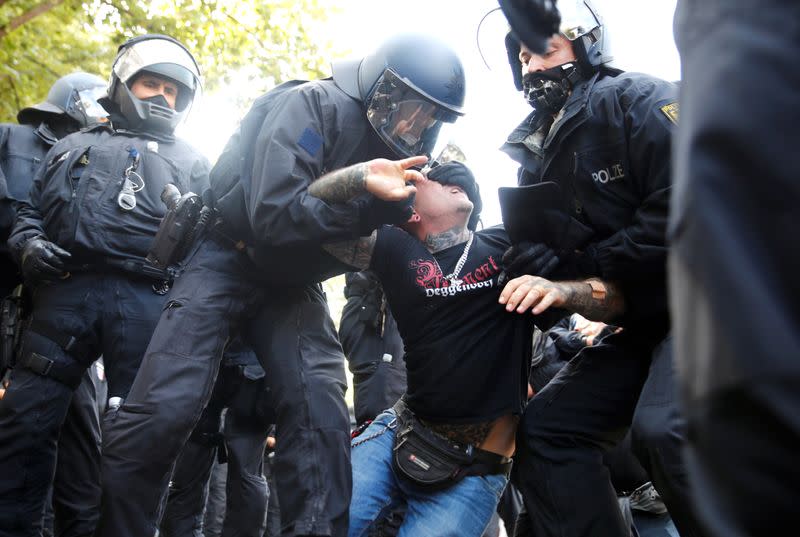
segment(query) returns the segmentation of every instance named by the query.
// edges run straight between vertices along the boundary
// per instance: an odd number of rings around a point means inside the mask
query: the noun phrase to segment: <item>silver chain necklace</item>
[[[448,281],[450,285],[457,286],[462,284],[464,280],[457,279],[467,259],[474,235],[472,231],[469,231],[469,236],[462,254],[458,260],[452,273],[451,273],[443,277]],[[435,256],[433,256],[434,262],[442,275],[444,273]]]

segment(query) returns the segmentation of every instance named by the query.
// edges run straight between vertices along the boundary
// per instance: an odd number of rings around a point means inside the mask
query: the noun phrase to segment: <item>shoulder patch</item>
[[[320,134],[309,128],[306,128],[301,135],[297,142],[299,146],[309,153],[309,155],[314,156],[319,151],[323,144],[323,140]]]
[[[674,124],[676,125],[678,124],[679,106],[678,102],[674,102],[660,107],[661,112]]]

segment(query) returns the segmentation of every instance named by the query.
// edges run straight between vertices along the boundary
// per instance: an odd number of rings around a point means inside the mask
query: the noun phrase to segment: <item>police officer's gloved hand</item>
[[[515,35],[535,53],[540,54],[547,50],[547,42],[552,35],[558,32],[561,20],[560,12],[557,8],[556,3],[552,0],[499,0],[499,4],[509,23]]]
[[[401,224],[407,222],[413,213],[414,194],[409,197],[405,200],[397,201],[387,201],[372,197],[367,202],[361,214],[359,228],[363,236],[369,235],[372,231],[385,224]]]
[[[564,252],[557,252],[545,244],[524,241],[509,248],[502,257],[503,272],[500,276],[498,283],[501,286],[511,279],[525,274],[529,274],[556,280],[571,280],[601,275],[596,259],[596,249],[590,245],[582,251]]]
[[[596,250],[591,244],[589,246],[580,251],[566,252],[559,253],[559,262],[554,274],[554,278],[558,280],[573,280],[591,277],[602,276],[596,257]]]
[[[503,272],[498,283],[502,286],[509,280],[525,274],[535,275],[545,278],[552,274],[559,263],[559,259],[554,250],[543,243],[535,243],[524,241],[507,249],[502,258]]]
[[[40,238],[35,238],[26,242],[23,248],[21,259],[21,270],[26,281],[43,281],[52,280],[63,277],[66,273],[64,262],[71,257],[70,253],[51,242]]]

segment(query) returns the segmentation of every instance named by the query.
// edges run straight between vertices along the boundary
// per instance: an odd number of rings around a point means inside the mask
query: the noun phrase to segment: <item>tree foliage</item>
[[[331,13],[331,8],[322,6],[319,0],[154,0],[147,2],[130,0],[0,0],[0,96],[0,122],[13,121],[19,109],[43,100],[52,84],[57,78],[78,70],[91,72],[107,78],[118,46],[128,38],[145,33],[163,33],[179,39],[193,52],[203,71],[206,93],[235,82],[239,98],[246,101],[278,82],[291,78],[320,76],[324,70],[320,49],[327,44],[317,42],[318,31]]]

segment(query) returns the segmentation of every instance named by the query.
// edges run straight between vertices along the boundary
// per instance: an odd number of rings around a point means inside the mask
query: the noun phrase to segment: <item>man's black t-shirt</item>
[[[501,271],[500,258],[510,244],[505,231],[499,226],[476,232],[466,261],[458,276],[461,285],[451,285],[442,275],[451,273],[464,251],[466,242],[431,254],[421,241],[399,228],[385,226],[379,229],[370,267],[380,278],[404,342],[408,381],[407,400],[409,406],[420,418],[437,423],[469,423],[484,422],[509,413],[521,413],[527,391],[527,374],[530,363],[532,320],[530,314],[508,313],[498,302],[500,290],[496,282]]]

